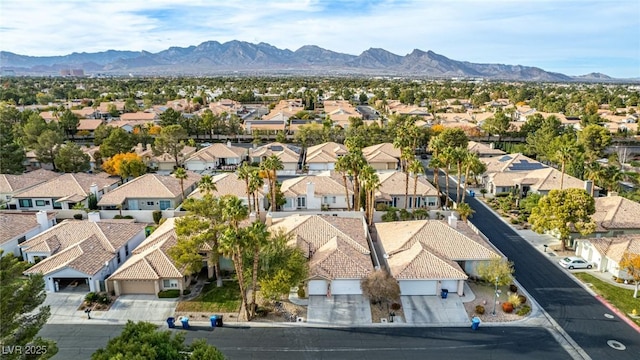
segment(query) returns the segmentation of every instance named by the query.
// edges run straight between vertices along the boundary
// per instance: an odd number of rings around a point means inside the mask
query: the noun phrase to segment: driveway
[[[372,322],[370,305],[369,301],[361,295],[334,295],[330,297],[322,296],[310,296],[307,312],[307,322],[311,323],[322,324],[347,326],[358,325],[370,325]]]
[[[63,324],[72,323],[83,318],[83,316],[86,318],[83,312],[77,310],[84,300],[86,293],[66,292],[47,292],[45,301],[42,304],[50,306],[50,310],[51,314],[47,323],[50,324]]]
[[[456,294],[449,293],[447,298],[443,299],[438,296],[401,296],[401,300],[405,317],[405,321],[409,324],[418,324],[423,325],[427,324],[444,325],[457,325],[466,326],[470,324],[470,320],[462,302],[459,296]]]

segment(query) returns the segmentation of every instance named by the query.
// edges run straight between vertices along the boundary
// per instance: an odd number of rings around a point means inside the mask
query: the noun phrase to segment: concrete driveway
[[[455,325],[466,326],[470,324],[470,320],[462,302],[459,296],[456,294],[449,293],[447,298],[443,299],[439,296],[401,296],[401,300],[407,324],[418,324],[423,325],[427,324],[446,325]]]
[[[307,312],[307,323],[347,326],[360,325],[370,325],[372,322],[370,304],[368,300],[361,295],[334,295],[330,297],[322,296],[310,296]]]

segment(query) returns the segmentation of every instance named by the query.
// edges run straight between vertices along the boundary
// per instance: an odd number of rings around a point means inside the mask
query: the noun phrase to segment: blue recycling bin
[[[446,299],[448,295],[448,289],[442,289],[441,292],[441,297],[442,299]]]
[[[168,318],[167,319],[167,323],[169,328],[175,328],[175,319],[174,317],[170,317]]]
[[[471,329],[473,330],[477,330],[479,327],[480,323],[480,319],[478,317],[474,317],[472,318],[472,322]]]
[[[189,329],[190,327],[188,321],[189,323],[189,318],[185,316],[180,319],[180,320],[182,324],[183,329]]]
[[[471,190],[470,192],[470,196],[473,197],[475,197],[475,191]]]
[[[217,316],[216,315],[212,315],[211,317],[210,315],[210,319],[211,327],[214,328],[216,327],[217,320]]]

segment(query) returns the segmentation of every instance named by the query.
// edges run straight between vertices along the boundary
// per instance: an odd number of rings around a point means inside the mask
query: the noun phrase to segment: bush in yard
[[[101,304],[102,304],[106,305],[111,303],[111,298],[105,293],[98,293],[100,294],[96,294],[98,298],[97,297],[97,301]]]
[[[508,302],[512,304],[513,307],[518,307],[521,303],[520,304],[520,299],[518,294],[513,294],[509,296],[508,301]]]
[[[521,305],[526,303],[527,299],[524,295],[518,295],[519,300]]]
[[[505,302],[501,304],[503,311],[506,313],[512,313],[514,309],[514,307],[512,303],[509,302]]]
[[[85,297],[85,301],[92,303],[98,300],[98,294],[97,294],[94,292],[89,292]]]
[[[518,290],[517,286],[513,284],[511,284],[509,288],[512,293],[516,293]]]
[[[183,295],[188,295],[192,292],[191,291],[190,289],[186,289],[183,291]]]
[[[81,214],[75,214],[73,215],[74,219],[78,220],[82,220],[83,219],[83,215]]]
[[[391,310],[396,311],[400,310],[401,306],[401,304],[397,303],[392,303],[391,306]]]
[[[485,313],[485,307],[481,305],[477,305],[475,308],[475,311],[476,313],[481,315]]]
[[[160,221],[162,217],[162,211],[158,210],[154,210],[152,214],[155,224],[159,224]]]
[[[516,314],[520,316],[524,316],[530,313],[531,311],[531,307],[528,305],[522,305],[516,312]]]
[[[178,289],[171,289],[169,290],[164,290],[159,292],[158,295],[159,298],[178,298],[180,295],[180,290]]]
[[[306,298],[306,294],[305,290],[304,285],[300,285],[298,288],[297,293],[298,297],[302,299]]]

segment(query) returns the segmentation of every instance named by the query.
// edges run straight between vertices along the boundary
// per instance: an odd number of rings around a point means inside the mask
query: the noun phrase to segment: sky
[[[581,75],[597,71],[618,78],[640,78],[640,0],[552,0],[247,0],[0,0],[0,49],[23,55],[40,56],[65,55],[74,52],[97,52],[112,49],[157,52],[173,46],[186,47],[213,40],[223,43],[234,39],[254,43],[265,42],[279,48],[294,51],[304,45],[316,45],[329,50],[356,55],[370,48],[382,48],[398,55],[405,55],[416,49],[433,51],[451,59],[479,63],[495,63],[532,66],[569,75]]]

